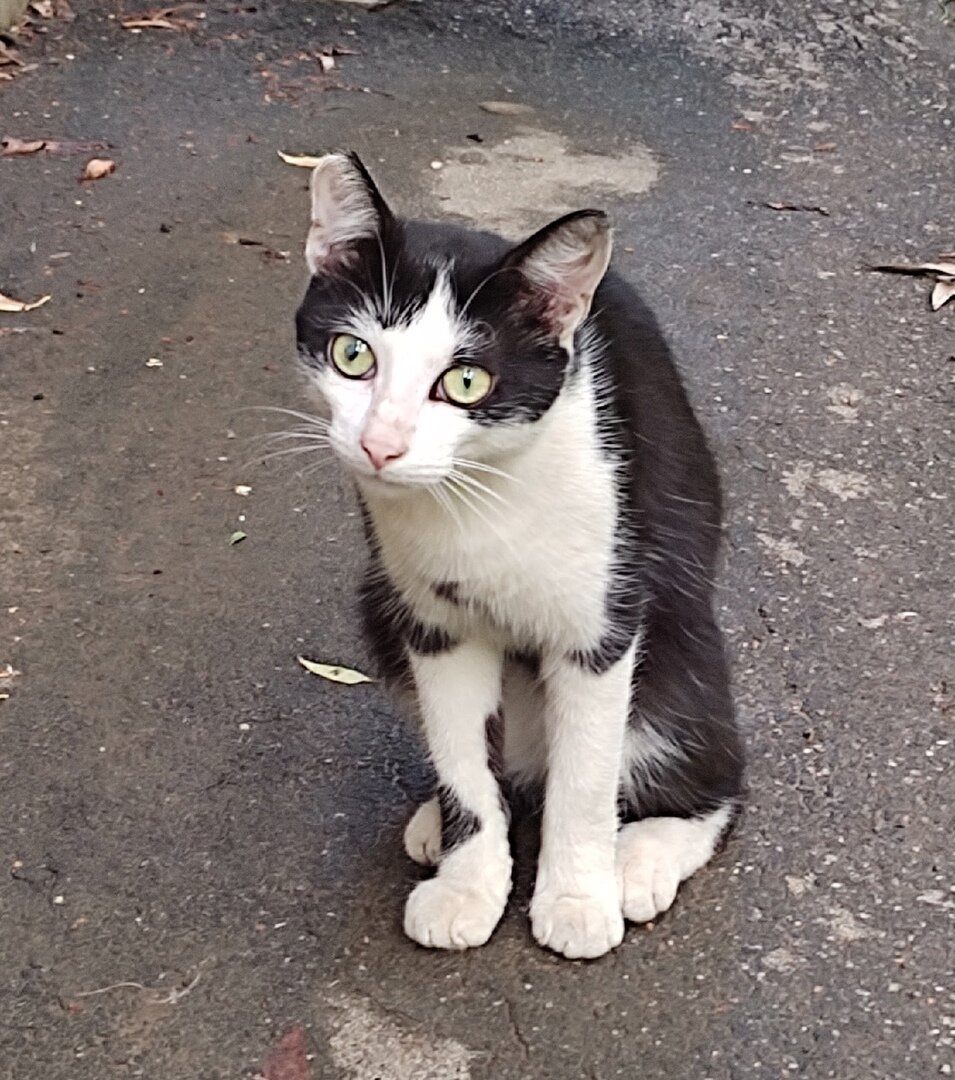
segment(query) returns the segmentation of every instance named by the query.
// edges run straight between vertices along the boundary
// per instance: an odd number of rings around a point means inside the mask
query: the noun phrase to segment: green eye
[[[375,362],[374,354],[366,342],[350,334],[341,334],[333,338],[330,344],[329,351],[330,358],[337,369],[345,376],[351,378],[361,378],[368,374],[374,366]]]
[[[483,368],[467,365],[459,365],[448,370],[441,378],[441,388],[449,401],[458,405],[467,406],[475,405],[486,397],[492,388],[492,376]]]

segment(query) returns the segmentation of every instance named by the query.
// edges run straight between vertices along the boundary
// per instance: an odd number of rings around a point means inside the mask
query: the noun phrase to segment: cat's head
[[[516,247],[489,235],[403,222],[393,215],[358,157],[335,154],[323,158],[311,178],[311,220],[305,255],[312,278],[297,316],[298,350],[329,423],[329,443],[351,472],[364,484],[382,491],[439,484],[465,462],[487,463],[532,441],[536,425],[556,401],[573,367],[574,340],[610,259],[610,230],[604,213],[587,209],[558,219]]]

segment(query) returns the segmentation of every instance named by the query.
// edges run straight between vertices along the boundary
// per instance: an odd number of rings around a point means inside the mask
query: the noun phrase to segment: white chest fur
[[[450,511],[424,491],[393,498],[365,492],[386,571],[419,616],[456,634],[477,630],[500,637],[505,645],[550,647],[562,650],[595,646],[605,629],[604,604],[611,572],[616,519],[615,466],[600,448],[591,382],[586,371],[571,389],[565,391],[539,425],[537,436],[530,446],[495,463],[509,478],[490,473],[477,473],[490,492],[453,500]],[[435,585],[450,586],[454,601],[436,594]]]

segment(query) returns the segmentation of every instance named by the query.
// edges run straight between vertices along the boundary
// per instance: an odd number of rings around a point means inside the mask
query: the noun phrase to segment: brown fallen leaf
[[[498,101],[492,100],[479,103],[479,107],[484,111],[491,114],[510,116],[517,116],[530,114],[535,111],[532,106],[518,102],[508,101]]]
[[[116,168],[115,160],[107,159],[94,158],[87,162],[86,166],[80,178],[81,181],[92,181],[104,178],[114,172]]]
[[[6,65],[11,64],[23,67],[23,62],[20,58],[16,50],[8,46],[2,41],[0,41],[0,65]]]
[[[45,140],[25,140],[10,136],[4,136],[0,141],[0,155],[5,156],[16,156],[33,154],[45,149],[47,144]]]
[[[123,19],[120,24],[122,28],[129,30],[137,30],[154,28],[159,29],[177,30],[183,28],[167,18],[159,16],[160,17],[134,18]]]
[[[44,305],[51,300],[51,295],[45,295],[35,301],[29,302],[20,301],[10,297],[0,294],[0,312],[7,312],[18,313],[31,311]]]
[[[161,9],[138,16],[124,18],[120,20],[121,27],[130,30],[155,29],[177,30],[181,31],[193,29],[195,25],[194,20],[188,19],[179,14],[182,10],[195,8],[195,4],[190,4]]]
[[[943,307],[947,302],[955,297],[955,278],[944,278],[937,281],[930,298],[932,309],[936,311]]]
[[[312,1072],[308,1062],[304,1028],[297,1026],[286,1032],[270,1055],[261,1072],[262,1080],[311,1080]]]
[[[825,143],[820,143],[813,146],[813,151],[817,153],[827,153],[835,151],[837,148],[837,143],[833,142],[823,142]]]

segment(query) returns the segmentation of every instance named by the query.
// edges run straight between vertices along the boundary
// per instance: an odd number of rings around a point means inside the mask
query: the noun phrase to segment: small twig
[[[75,994],[75,998],[83,998],[107,993],[120,988],[130,988],[145,992],[149,991],[155,995],[152,1000],[152,1004],[167,1005],[175,1005],[192,991],[201,979],[201,973],[197,973],[190,983],[181,989],[173,989],[164,995],[160,995],[160,988],[151,988],[135,981],[120,981],[101,988]]]
[[[155,1004],[162,1004],[173,1005],[189,994],[199,982],[202,974],[198,973],[189,984],[181,989],[173,989],[163,998],[156,999]]]
[[[83,998],[106,993],[119,988],[132,988],[143,991],[149,989],[140,983],[129,981],[121,981],[110,985],[89,991],[77,993],[74,996],[78,998]]]
[[[788,202],[764,201],[756,203],[749,199],[750,205],[760,205],[775,211],[788,212],[804,212],[815,213],[826,217],[831,216],[829,211],[822,206],[806,204],[797,204]]]

